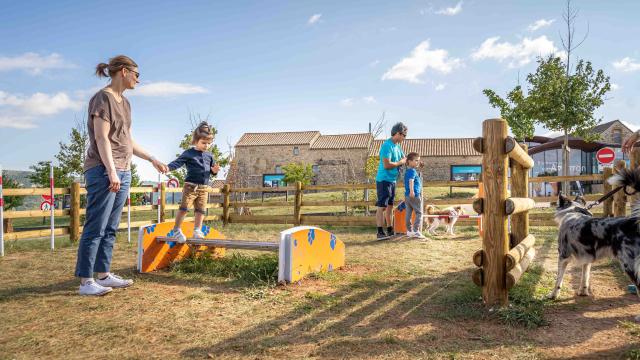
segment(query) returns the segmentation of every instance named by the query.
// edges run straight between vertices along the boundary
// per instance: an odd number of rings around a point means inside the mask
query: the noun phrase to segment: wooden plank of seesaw
[[[210,239],[198,239],[188,238],[185,244],[193,245],[208,246],[229,248],[236,249],[262,250],[267,251],[278,251],[279,247],[279,244],[274,242],[264,242],[248,240],[242,240],[226,239],[222,240]],[[166,237],[156,237],[156,240],[160,242],[170,242],[175,241],[175,239]]]

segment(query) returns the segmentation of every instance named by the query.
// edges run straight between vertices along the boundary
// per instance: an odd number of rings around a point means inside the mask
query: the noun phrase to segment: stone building
[[[284,165],[294,162],[311,164],[315,175],[314,184],[336,184],[350,182],[366,183],[365,164],[370,156],[376,157],[383,140],[374,140],[371,134],[367,133],[354,134],[324,135],[317,131],[299,132],[245,133],[235,146],[234,164],[230,174],[237,186],[272,186],[265,183],[265,179],[272,175],[281,174]],[[472,148],[472,138],[460,139],[407,139],[401,145],[406,154],[413,151],[420,153],[425,163],[425,180],[448,180],[452,179],[463,180],[474,179],[480,172],[481,156]]]

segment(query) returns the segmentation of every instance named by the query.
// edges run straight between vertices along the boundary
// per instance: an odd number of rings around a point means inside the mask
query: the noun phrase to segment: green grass
[[[277,284],[278,270],[278,261],[277,256],[270,254],[266,254],[254,256],[250,256],[239,253],[234,253],[230,256],[226,256],[221,258],[214,258],[206,254],[202,256],[187,259],[178,263],[174,263],[171,267],[171,271],[178,274],[198,274],[198,276],[208,276],[215,277],[237,282],[243,285],[267,285],[269,286]]]

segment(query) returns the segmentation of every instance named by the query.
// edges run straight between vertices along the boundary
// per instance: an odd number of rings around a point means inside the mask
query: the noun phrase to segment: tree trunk
[[[566,129],[564,133],[563,157],[563,176],[568,176],[569,174],[569,156],[568,137],[568,133]],[[563,191],[566,196],[570,196],[570,191],[569,186],[570,182],[566,179],[563,183]]]
[[[3,227],[4,233],[10,233],[14,231],[13,226],[12,219],[5,218],[4,220],[3,218]]]

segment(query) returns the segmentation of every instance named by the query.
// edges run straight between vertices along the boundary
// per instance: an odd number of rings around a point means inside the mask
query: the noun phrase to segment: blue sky
[[[388,125],[401,120],[409,126],[409,137],[478,137],[483,119],[499,116],[480,91],[489,87],[503,94],[535,68],[535,56],[561,50],[559,32],[563,30],[562,13],[565,1],[433,1],[181,1],[142,1],[114,4],[92,1],[2,1],[0,18],[0,163],[6,169],[26,169],[37,161],[52,159],[77,119],[84,119],[88,98],[107,82],[92,75],[96,64],[118,54],[127,54],[140,65],[141,87],[133,93],[125,93],[132,103],[134,139],[159,158],[169,163],[178,151],[177,143],[190,126],[189,114],[206,117],[220,130],[216,140],[225,152],[245,132],[319,130],[325,134],[363,132],[385,112]],[[609,75],[615,88],[598,114],[605,121],[620,119],[631,124],[640,124],[640,49],[637,45],[640,32],[636,18],[640,11],[639,1],[575,1],[573,6],[580,11],[576,24],[579,37],[589,26],[589,36],[575,56],[590,60]],[[143,179],[155,179],[153,168],[137,159]]]

